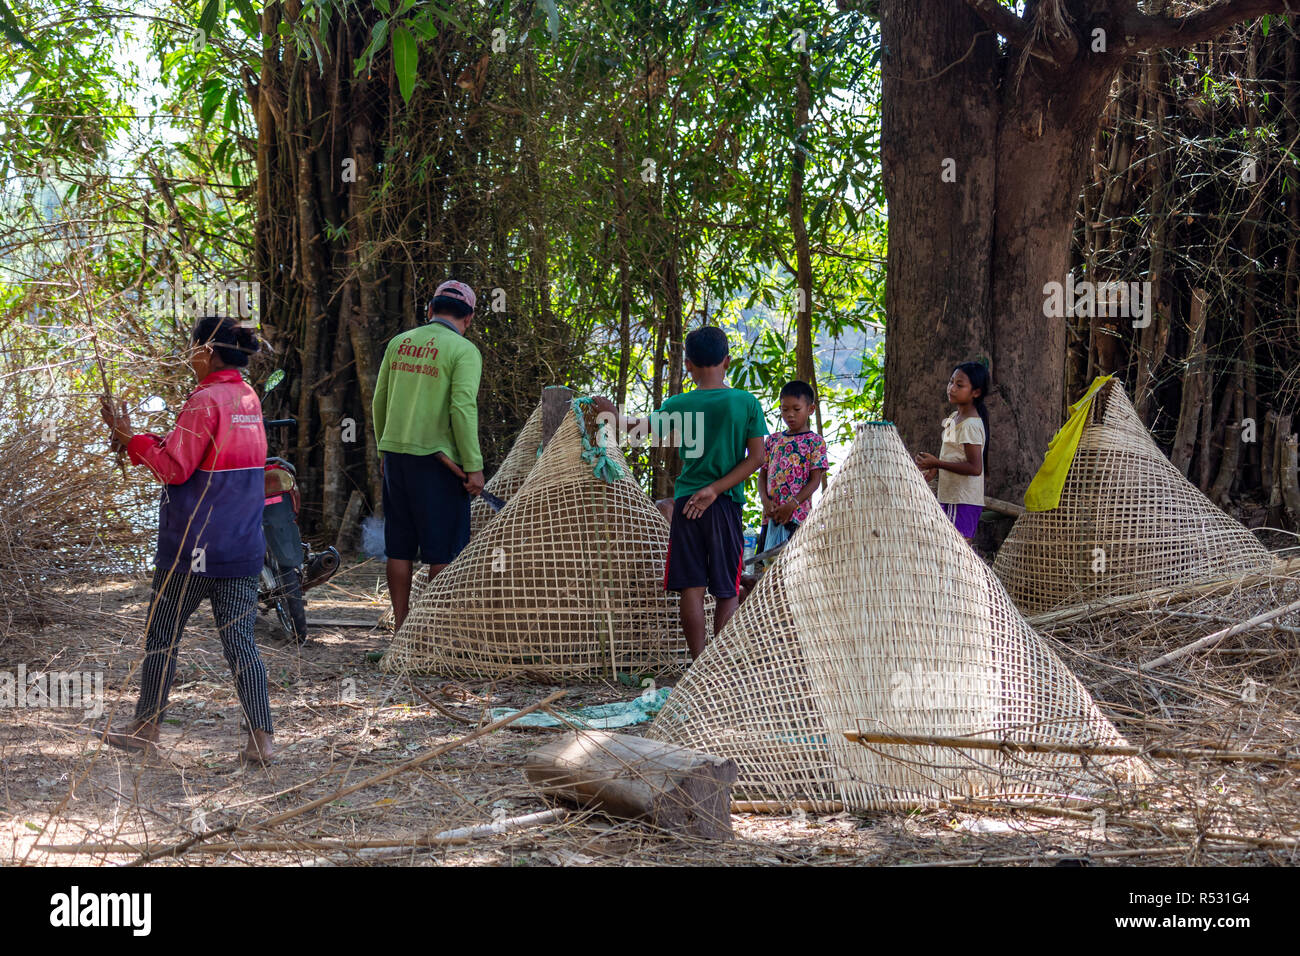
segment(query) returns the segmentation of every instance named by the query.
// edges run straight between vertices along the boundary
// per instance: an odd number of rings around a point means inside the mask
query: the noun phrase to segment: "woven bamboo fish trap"
[[[538,460],[538,453],[542,440],[542,407],[539,403],[527,419],[498,470],[485,484],[485,490],[508,502],[518,491]],[[481,532],[496,513],[482,498],[476,497],[471,504],[471,538]]]
[[[1034,743],[1117,744],[1123,740],[1075,677],[1022,618],[995,577],[947,520],[891,424],[873,423],[860,427],[854,448],[827,493],[736,614],[677,685],[647,735],[736,760],[740,770],[736,798],[794,806],[835,804],[861,809],[924,805],[949,796],[1057,794],[1095,787],[1101,765],[1118,778],[1133,779],[1143,772],[1133,759],[1091,762],[1087,782],[1079,756],[851,742],[845,732],[977,737]]]
[[[1274,559],[1254,535],[1212,503],[1164,456],[1142,423],[1123,388],[1109,382],[1095,398],[1056,510],[1020,515],[998,554],[993,568],[1018,606],[1028,615],[1104,596],[1130,594],[1164,586],[1189,584],[1269,569]]]
[[[530,415],[517,436],[501,466],[485,484],[485,490],[506,501],[515,495],[538,459],[542,428],[542,407],[540,403]],[[496,513],[481,497],[475,497],[471,502],[471,539],[483,529]],[[411,607],[417,603],[427,584],[424,568],[418,568],[413,577],[410,596]],[[380,617],[379,625],[391,628],[394,622],[392,607],[388,607]]]
[[[680,629],[677,597],[662,586],[669,531],[667,522],[634,480],[620,452],[611,446],[606,454],[622,475],[612,482],[597,476],[583,452],[596,442],[594,422],[568,412],[532,472],[502,510],[420,594],[381,663],[383,670],[428,672],[478,678],[592,679],[618,672],[679,674],[688,654]]]

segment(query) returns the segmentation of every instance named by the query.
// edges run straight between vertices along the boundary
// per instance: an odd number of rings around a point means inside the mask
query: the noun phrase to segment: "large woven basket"
[[[494,474],[485,484],[485,490],[506,502],[516,494],[538,459],[542,429],[542,407],[539,403],[529,416],[513,443],[501,465]],[[476,497],[471,504],[471,538],[481,532],[496,513],[482,498]]]
[[[755,590],[673,690],[647,735],[736,760],[740,770],[736,797],[791,805],[836,803],[855,809],[921,805],[952,795],[1064,793],[1098,785],[1095,773],[1087,781],[1079,757],[883,744],[868,748],[844,738],[847,731],[924,735],[971,735],[1018,741],[1116,744],[1122,741],[1114,726],[1100,714],[1087,691],[1022,618],[997,580],[945,517],[891,424],[875,423],[860,427],[855,446],[826,494]],[[1111,761],[1109,771],[1126,779],[1142,774],[1134,761]]]
[[[617,672],[679,674],[688,653],[680,629],[677,596],[662,590],[669,526],[635,481],[617,448],[607,450],[623,477],[611,482],[593,474],[593,465],[584,458],[583,428],[594,443],[593,426],[570,410],[520,489],[447,568],[421,592],[380,665],[384,670],[429,672],[479,678],[519,676],[552,680],[609,677]]]
[[[506,501],[515,495],[537,460],[541,443],[542,409],[540,403],[529,416],[499,468],[485,484],[485,490]],[[481,497],[475,497],[471,502],[471,539],[483,529],[496,513]],[[414,606],[428,583],[424,567],[417,567],[411,586],[410,605]],[[393,612],[391,606],[381,614],[379,626],[391,628],[394,622]]]
[[[995,559],[993,568],[1022,612],[1033,614],[1101,596],[1133,593],[1157,587],[1215,579],[1268,568],[1274,560],[1255,536],[1217,507],[1180,473],[1158,448],[1121,387],[1112,381],[1095,397],[1056,510],[1020,515]]]

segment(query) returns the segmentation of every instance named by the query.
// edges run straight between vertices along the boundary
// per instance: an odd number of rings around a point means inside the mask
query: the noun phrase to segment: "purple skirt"
[[[983,510],[981,505],[941,503],[944,512],[952,522],[962,536],[971,540],[975,535],[979,519]]]

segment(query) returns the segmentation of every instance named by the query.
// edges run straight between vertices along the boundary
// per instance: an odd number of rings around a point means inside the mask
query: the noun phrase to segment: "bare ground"
[[[0,646],[0,670],[103,671],[107,714],[95,721],[78,710],[15,708],[0,722],[0,862],[40,865],[124,863],[185,845],[184,852],[159,858],[155,865],[390,864],[516,865],[799,864],[803,865],[958,864],[1195,864],[1296,863],[1300,853],[1286,838],[1293,816],[1261,841],[1227,842],[1187,832],[1195,808],[1168,806],[1158,819],[1184,821],[1184,830],[1118,823],[1098,829],[1094,812],[1000,809],[978,814],[950,808],[905,813],[735,814],[733,843],[685,842],[636,824],[575,812],[559,822],[457,845],[417,846],[440,831],[545,809],[546,805],[522,780],[521,759],[555,731],[505,729],[268,829],[259,824],[472,732],[492,706],[526,707],[558,687],[526,682],[462,683],[427,678],[411,683],[380,673],[370,656],[386,647],[390,634],[373,626],[386,606],[378,588],[383,569],[374,561],[351,565],[327,587],[309,594],[308,619],[348,620],[371,627],[318,626],[305,649],[284,642],[266,617],[259,622],[259,640],[268,669],[279,757],[271,768],[242,768],[235,753],[244,741],[237,702],[207,605],[197,611],[185,636],[162,745],[154,759],[125,754],[99,744],[91,728],[127,720],[133,707],[148,587],[143,579],[117,579],[69,590],[45,626],[12,633]],[[627,699],[637,691],[607,683],[567,687],[566,706]],[[1294,799],[1295,773],[1258,774],[1274,794]],[[1217,766],[1187,776],[1213,800]]]

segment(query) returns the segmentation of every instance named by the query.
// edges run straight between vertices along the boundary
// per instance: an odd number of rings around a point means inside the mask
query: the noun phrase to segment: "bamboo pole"
[[[1300,557],[1283,560],[1277,559],[1271,569],[1260,571],[1252,571],[1245,574],[1188,585],[1166,586],[1126,595],[1121,595],[1088,601],[1056,610],[1044,612],[1026,617],[1026,621],[1037,630],[1092,616],[1104,610],[1118,610],[1142,604],[1150,605],[1163,599],[1187,599],[1221,590],[1235,588],[1300,573]]]
[[[1223,831],[1203,830],[1190,825],[1168,822],[1155,822],[1108,815],[1106,819],[1106,827],[1122,827],[1165,835],[1170,834],[1209,841],[1230,842],[1248,845],[1254,848],[1300,848],[1300,838],[1286,836],[1272,837],[1259,837]],[[1096,820],[1095,812],[1040,805],[1014,805],[972,798],[944,800],[945,804],[957,809],[1007,812],[1016,811],[1042,816],[1060,817],[1091,823]],[[1114,809],[1103,805],[1098,805],[1095,810]]]
[[[839,813],[845,810],[844,804],[837,801],[815,801],[805,800],[789,801],[767,800],[732,800],[731,813],[784,814],[799,810],[809,813]]]
[[[208,854],[232,852],[291,852],[300,850],[329,851],[418,848],[466,843],[478,838],[561,821],[569,814],[567,809],[557,808],[487,823],[447,830],[436,834],[371,840],[287,839],[251,842],[229,841],[205,844],[195,848],[193,852]],[[62,845],[37,845],[37,851],[55,854],[145,853],[147,848],[125,843],[83,843]]]
[[[1300,601],[1296,601],[1279,608],[1275,608],[1251,618],[1246,621],[1222,629],[1172,651],[1141,665],[1139,669],[1143,672],[1148,672],[1198,650],[1209,647],[1223,640],[1288,613],[1300,609]]]
[[[1159,747],[1143,748],[1131,745],[1095,745],[933,735],[846,732],[845,737],[864,746],[872,745],[934,746],[961,749],[995,751],[1016,751],[1028,753],[1076,755],[1088,757],[1139,757],[1159,759],[1186,760],[1204,759],[1228,762],[1277,763],[1289,768],[1300,768],[1300,758],[1282,752],[1232,751]]]
[[[989,510],[1012,517],[1017,517],[1025,513],[1026,509],[1022,506],[996,498],[989,496],[985,496],[984,499],[983,507]]]
[[[898,864],[903,868],[938,868],[960,866],[972,866],[1023,863],[1057,863],[1061,861],[1083,859],[1139,858],[1149,856],[1168,856],[1192,853],[1196,848],[1195,843],[1173,847],[1132,848],[1119,850],[1081,851],[1077,853],[1035,854],[995,857],[970,857],[962,859],[904,864]],[[1237,845],[1212,848],[1215,852],[1252,852],[1254,847]]]

